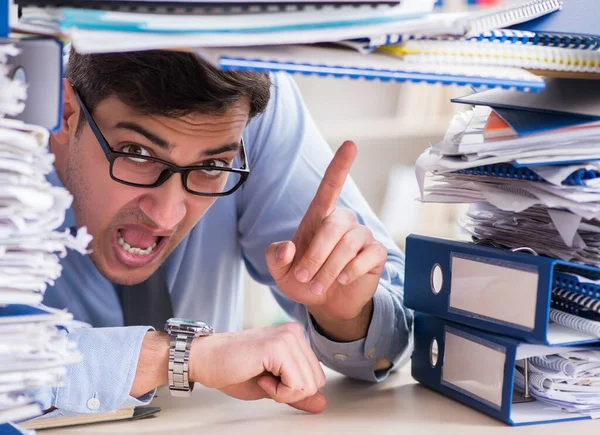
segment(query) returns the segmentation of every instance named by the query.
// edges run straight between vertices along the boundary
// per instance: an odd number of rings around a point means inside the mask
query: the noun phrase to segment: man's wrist
[[[136,376],[130,392],[131,397],[140,397],[160,386],[168,383],[168,364],[170,341],[167,333],[156,331],[148,331],[144,337],[136,371]]]
[[[357,317],[350,319],[338,319],[326,312],[317,308],[308,310],[316,323],[317,328],[320,333],[333,341],[342,342],[350,342],[359,340],[366,337],[372,318],[374,306],[372,298],[362,309]]]

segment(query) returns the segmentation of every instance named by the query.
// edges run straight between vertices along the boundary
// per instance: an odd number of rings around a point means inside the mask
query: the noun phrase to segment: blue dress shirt
[[[385,357],[399,366],[409,358],[412,345],[412,313],[403,306],[403,285],[404,257],[350,179],[345,187],[338,205],[354,211],[358,221],[367,226],[388,250],[388,260],[374,298],[374,312],[368,334],[364,339],[345,343],[331,341],[316,330],[305,307],[288,299],[279,291],[266,266],[265,250],[273,242],[291,239],[315,193],[333,153],[317,129],[293,80],[287,74],[272,74],[272,96],[266,111],[252,120],[243,134],[251,173],[246,183],[232,195],[219,198],[165,262],[166,275],[175,316],[207,321],[218,333],[241,330],[243,309],[243,266],[257,282],[268,285],[277,301],[289,315],[303,324],[314,351],[324,364],[348,376],[369,381],[381,381],[390,371],[374,372],[373,365],[378,358]],[[44,303],[52,307],[67,308],[77,320],[89,323],[94,328],[74,328],[68,332],[84,356],[83,362],[67,366],[65,386],[38,390],[36,394],[45,410],[53,406],[58,409],[50,415],[109,411],[117,408],[149,403],[155,391],[138,398],[130,397],[142,340],[149,327],[123,327],[123,316],[114,287],[98,271],[89,257],[71,251],[62,262],[62,277],[46,292]],[[73,214],[69,209],[63,228],[76,226]],[[54,185],[62,185],[54,172],[48,178]]]

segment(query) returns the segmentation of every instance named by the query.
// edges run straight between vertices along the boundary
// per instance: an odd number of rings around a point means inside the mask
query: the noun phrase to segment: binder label
[[[502,396],[504,380],[504,370],[506,359],[506,347],[487,341],[451,327],[445,327],[445,348],[443,357],[442,376],[441,383],[448,387],[499,410],[502,405]]]
[[[538,287],[538,272],[537,267],[518,263],[498,260],[453,252],[451,256],[451,280],[449,300],[449,311],[458,312],[462,314],[517,326],[529,330],[534,330]]]

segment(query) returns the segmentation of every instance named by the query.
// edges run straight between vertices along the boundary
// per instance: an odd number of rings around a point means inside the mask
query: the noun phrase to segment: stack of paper
[[[479,104],[472,110],[456,115],[444,139],[421,155],[417,162],[417,173],[422,200],[426,202],[477,203],[461,224],[476,239],[490,240],[500,245],[511,248],[528,246],[538,253],[600,266],[600,251],[598,247],[600,223],[600,154],[597,143],[600,139],[600,114],[597,109],[600,99],[597,90],[599,82],[549,79],[546,90],[536,95],[490,91],[455,100],[459,102]]]
[[[0,423],[20,421],[38,415],[41,411],[27,393],[31,388],[59,386],[65,373],[65,365],[79,360],[79,355],[61,331],[71,320],[70,314],[40,306],[45,288],[61,275],[59,257],[64,256],[68,247],[84,253],[90,239],[84,228],[74,236],[67,232],[59,233],[54,230],[62,224],[66,209],[70,206],[72,198],[65,189],[53,187],[43,177],[52,170],[53,157],[48,150],[48,130],[15,120],[0,119]],[[25,85],[16,78],[0,77],[0,109],[3,115],[18,115],[24,108],[27,92]],[[6,43],[0,46],[0,65],[4,69],[7,57],[18,53],[16,46]]]
[[[241,0],[222,3],[215,9],[214,4],[203,1],[160,1],[160,14],[147,10],[152,1],[93,1],[94,9],[85,8],[89,2],[71,2],[47,0],[18,0],[19,5],[25,6],[17,30],[69,37],[78,52],[89,53],[157,49],[182,49],[197,48],[199,53],[219,68],[260,72],[277,71],[328,76],[431,83],[470,85],[476,88],[502,88],[537,92],[545,87],[541,78],[519,67],[476,67],[404,60],[383,52],[365,54],[353,49],[352,41],[395,33],[411,33],[462,36],[528,21],[556,11],[561,7],[561,0],[522,0],[504,7],[473,13],[432,13],[435,0],[398,0],[373,7],[373,1],[355,1],[350,5],[334,0],[311,1],[308,8],[303,0],[292,2],[267,1],[256,10],[251,8],[254,3]]]
[[[561,408],[564,412],[572,412],[597,416],[600,409],[600,351],[596,349],[586,350],[578,349],[568,352],[529,358],[529,375],[530,393],[536,399]],[[515,373],[515,384],[522,390],[524,386],[524,377],[518,369]],[[523,367],[522,360],[518,366]]]

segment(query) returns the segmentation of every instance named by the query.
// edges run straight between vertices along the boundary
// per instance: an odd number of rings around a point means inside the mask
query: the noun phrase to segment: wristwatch
[[[194,382],[189,382],[189,367],[190,351],[193,339],[197,337],[211,335],[214,331],[206,322],[177,318],[170,318],[165,324],[165,331],[169,333],[170,337],[170,345],[168,369],[169,388],[172,395],[178,397],[189,397],[194,387]]]

